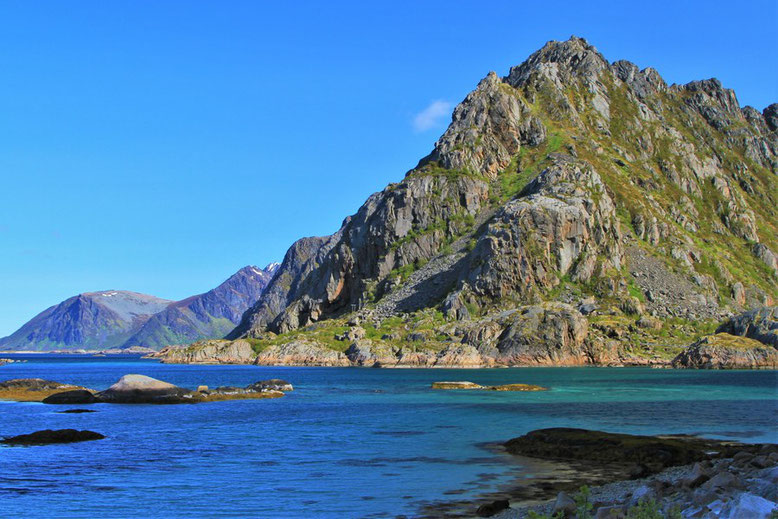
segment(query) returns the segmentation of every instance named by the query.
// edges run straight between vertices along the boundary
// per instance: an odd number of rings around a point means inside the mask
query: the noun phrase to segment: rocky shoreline
[[[422,517],[495,517],[499,519],[548,518],[578,518],[615,519],[633,517],[649,518],[674,517],[771,518],[773,511],[778,511],[778,444],[745,444],[686,436],[637,436],[576,429],[543,429],[493,447],[497,452],[508,453],[523,466],[512,486],[489,493],[475,502],[431,503],[420,512]],[[526,472],[534,474],[527,480]]]
[[[720,324],[714,333],[699,336],[686,348],[665,346],[662,355],[635,350],[631,344],[645,340],[644,329],[662,330],[662,321],[645,316],[626,326],[614,318],[601,318],[593,323],[578,310],[595,313],[584,305],[577,309],[561,303],[546,303],[505,312],[479,321],[437,321],[434,311],[425,316],[384,322],[367,322],[355,317],[328,324],[316,324],[288,335],[269,335],[264,339],[208,340],[188,345],[169,346],[146,356],[164,363],[191,364],[247,364],[269,366],[377,367],[384,368],[472,368],[550,366],[586,366],[715,369],[777,369],[778,364],[778,307],[767,307],[742,314]]]

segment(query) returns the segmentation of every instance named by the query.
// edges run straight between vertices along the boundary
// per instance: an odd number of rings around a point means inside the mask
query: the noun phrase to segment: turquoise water
[[[540,427],[569,426],[633,433],[686,433],[751,442],[778,442],[778,371],[681,371],[634,368],[523,368],[491,370],[310,368],[166,365],[130,357],[29,356],[27,362],[0,367],[0,379],[38,377],[103,389],[126,373],[140,373],[186,387],[248,384],[266,378],[282,378],[291,381],[297,390],[280,399],[169,406],[92,405],[97,414],[57,414],[63,408],[35,403],[0,403],[0,437],[49,428],[90,429],[107,435],[106,440],[68,445],[0,448],[0,516],[5,517],[368,517],[414,516],[424,503],[474,497],[508,483],[520,467],[507,455],[491,452],[483,443],[503,441]],[[552,391],[531,393],[432,391],[428,386],[435,380],[468,380],[482,384],[527,383],[551,387]]]

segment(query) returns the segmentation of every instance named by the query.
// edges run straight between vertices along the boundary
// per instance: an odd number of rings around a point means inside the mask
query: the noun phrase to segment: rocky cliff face
[[[279,264],[272,264],[263,269],[252,266],[244,267],[217,287],[205,293],[173,303],[149,318],[138,331],[124,343],[123,347],[141,346],[157,349],[168,345],[189,342],[204,339],[225,337],[239,322],[244,312],[258,300],[278,268]]]
[[[8,350],[45,350],[70,348],[96,349],[120,346],[153,315],[168,306],[171,301],[147,295],[124,291],[104,291],[80,294],[47,309],[39,314],[11,335],[0,340],[0,348]]]
[[[730,313],[770,303],[778,298],[778,136],[775,104],[762,111],[740,107],[735,94],[713,79],[669,86],[653,68],[641,70],[627,61],[609,62],[585,40],[574,37],[564,42],[550,42],[502,78],[490,72],[454,111],[451,124],[430,153],[400,181],[375,194],[330,237],[304,239],[293,245],[269,288],[229,337],[253,339],[257,352],[302,340],[343,354],[354,364],[394,362],[427,365],[442,362],[525,364],[635,363],[667,361],[675,354],[666,345],[682,345]],[[344,341],[341,329],[360,327],[382,335]],[[505,315],[528,315],[533,325],[525,330]]]

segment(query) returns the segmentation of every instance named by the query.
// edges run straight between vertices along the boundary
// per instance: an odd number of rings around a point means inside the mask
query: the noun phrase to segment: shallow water
[[[503,441],[540,427],[569,426],[632,433],[689,433],[748,442],[778,442],[778,371],[681,371],[640,368],[520,368],[487,370],[315,368],[165,365],[132,357],[14,355],[29,361],[0,367],[0,379],[38,377],[103,389],[126,373],[140,373],[186,387],[247,384],[267,378],[284,378],[296,387],[282,399],[236,401],[174,406],[92,404],[97,413],[59,414],[64,408],[87,406],[51,406],[35,403],[0,403],[0,437],[49,428],[91,429],[109,436],[106,440],[67,445],[0,448],[0,517],[54,516],[59,517],[376,517],[413,516],[424,502],[470,498],[509,482],[517,462],[483,447],[485,442]],[[527,383],[552,387],[549,392],[434,391],[428,387],[435,380],[468,380],[482,384]]]

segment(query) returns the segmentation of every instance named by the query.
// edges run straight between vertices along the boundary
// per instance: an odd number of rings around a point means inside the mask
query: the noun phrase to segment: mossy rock
[[[477,390],[484,389],[484,386],[467,381],[442,381],[440,382],[433,382],[431,386],[432,389],[457,390]]]

